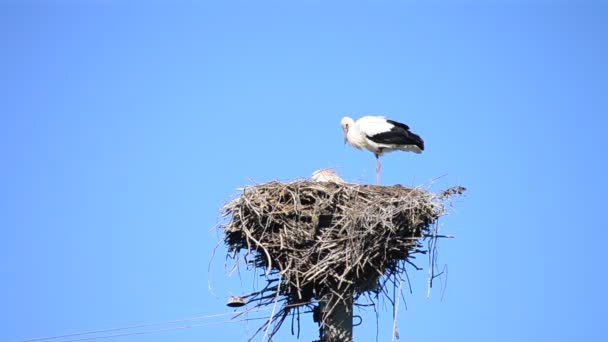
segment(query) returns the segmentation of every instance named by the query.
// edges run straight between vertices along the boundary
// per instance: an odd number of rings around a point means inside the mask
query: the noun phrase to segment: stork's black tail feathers
[[[406,138],[410,141],[408,144],[414,145],[418,147],[422,152],[424,149],[424,142],[420,136],[408,130],[407,132],[408,138]]]

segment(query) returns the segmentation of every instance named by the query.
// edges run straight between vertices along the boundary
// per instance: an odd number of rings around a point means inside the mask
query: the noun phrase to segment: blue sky
[[[348,181],[374,183],[374,155],[344,146],[339,120],[344,116],[382,115],[406,123],[426,141],[424,154],[393,153],[383,157],[382,184],[420,185],[442,176],[430,186],[431,191],[458,184],[469,188],[451,215],[441,220],[442,230],[457,238],[440,241],[440,265],[448,264],[447,290],[434,289],[426,299],[426,271],[411,273],[413,294],[406,293],[407,311],[401,304],[398,324],[403,340],[498,341],[603,341],[607,304],[604,248],[608,235],[603,217],[607,189],[605,143],[608,78],[608,4],[600,1],[500,1],[489,3],[478,1],[263,1],[93,2],[4,1],[0,5],[0,91],[0,157],[0,219],[2,232],[0,297],[1,341],[11,341],[229,312],[225,304],[227,296],[251,291],[251,276],[224,278],[222,246],[211,269],[216,298],[207,290],[207,266],[219,237],[211,228],[218,222],[218,210],[241,186],[275,179],[290,180],[309,176],[314,170],[333,166]],[[125,341],[243,340],[257,328],[258,322],[217,325],[115,339]],[[373,341],[376,331],[375,315],[368,309],[354,335],[357,341]],[[380,341],[390,340],[391,310],[380,307]],[[311,316],[302,317],[302,341],[317,337]],[[290,340],[288,322],[278,340]]]

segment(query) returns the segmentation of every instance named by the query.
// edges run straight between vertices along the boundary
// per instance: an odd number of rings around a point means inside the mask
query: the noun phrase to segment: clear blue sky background
[[[440,265],[449,265],[448,285],[443,300],[437,287],[426,300],[426,271],[411,272],[414,294],[406,294],[408,311],[401,304],[398,325],[404,341],[606,341],[606,220],[606,116],[608,112],[608,4],[600,1],[498,1],[491,4],[480,1],[216,1],[88,2],[7,1],[0,3],[0,160],[0,225],[1,229],[0,340],[9,341],[227,312],[226,297],[252,290],[250,278],[223,277],[223,246],[212,268],[215,297],[207,290],[207,266],[219,235],[209,231],[217,222],[219,208],[241,187],[255,181],[290,180],[308,176],[316,169],[334,166],[347,181],[374,183],[374,155],[344,146],[339,121],[344,116],[383,115],[408,124],[425,139],[425,154],[394,153],[383,157],[382,184],[419,185],[446,174],[430,188],[434,190],[458,184],[470,189],[451,215],[442,220],[443,231],[458,238],[440,241]],[[221,325],[117,339],[123,341],[240,341],[258,327],[255,322]],[[363,312],[363,325],[355,329],[356,341],[373,341],[377,327],[372,310]],[[380,341],[390,340],[391,310],[380,309]],[[302,318],[302,341],[311,341],[318,333],[310,315]],[[278,340],[290,340],[288,322]]]

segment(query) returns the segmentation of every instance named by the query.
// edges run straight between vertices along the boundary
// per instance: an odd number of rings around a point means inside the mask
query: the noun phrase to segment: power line
[[[114,332],[124,330],[129,330],[148,327],[170,324],[185,322],[196,321],[213,318],[232,315],[237,316],[241,314],[250,312],[252,310],[247,310],[243,311],[234,312],[193,317],[184,319],[171,320],[160,322],[140,324],[122,327],[104,329],[82,332],[39,338],[23,340],[18,342],[34,342],[61,339],[86,335]],[[224,321],[227,323],[244,321],[249,319],[243,319],[239,320]],[[158,331],[178,330],[178,328],[168,328],[166,329],[159,329]],[[135,333],[131,333],[124,335],[115,335],[118,336],[126,336],[130,334],[136,334],[147,333],[145,332],[139,332]],[[71,341],[82,341],[94,338],[84,338],[86,339],[68,340]],[[204,325],[221,324],[219,323],[209,323]],[[266,309],[260,309],[255,311],[257,312],[263,310],[268,310]],[[187,326],[190,327],[203,326],[201,325]],[[187,329],[183,327],[178,327],[181,329]]]
[[[99,336],[82,338],[73,340],[64,340],[61,342],[68,342],[87,341],[120,337],[148,334],[188,329],[206,326],[216,325],[230,323],[236,323],[245,321],[252,320],[268,319],[270,317],[260,317],[262,318],[257,318],[234,320],[228,320],[210,323],[199,324],[177,327],[161,329],[150,330],[135,332],[118,334]]]

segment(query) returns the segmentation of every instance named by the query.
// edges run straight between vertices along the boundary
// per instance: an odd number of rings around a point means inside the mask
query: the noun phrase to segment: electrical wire
[[[178,323],[195,321],[232,315],[238,315],[248,312],[252,310],[245,310],[247,311],[242,311],[202,316],[193,317],[184,319],[171,320],[160,322],[140,324],[122,327],[104,329],[68,334],[59,335],[47,337],[22,340],[18,342],[35,342],[53,340],[75,337],[86,335],[107,333],[112,332],[157,326]],[[240,322],[248,319],[242,319],[240,320],[231,320],[225,322]],[[71,341],[82,341],[88,339],[80,339],[78,340],[68,340]],[[254,311],[257,312],[263,310],[269,310],[267,309],[259,309]],[[161,329],[158,331],[163,331],[167,329]],[[177,328],[167,328],[173,330]],[[214,325],[219,323],[210,323]],[[138,333],[130,333],[134,335]]]
[[[271,317],[262,317],[258,318],[251,318],[236,320],[228,320],[216,322],[199,324],[190,325],[170,328],[158,329],[127,333],[89,337],[70,340],[64,340],[61,342],[67,342],[88,341],[104,339],[130,336],[148,334],[163,332],[182,330],[201,327],[207,326],[224,324],[231,323],[236,323],[245,321],[254,320],[268,319]]]

